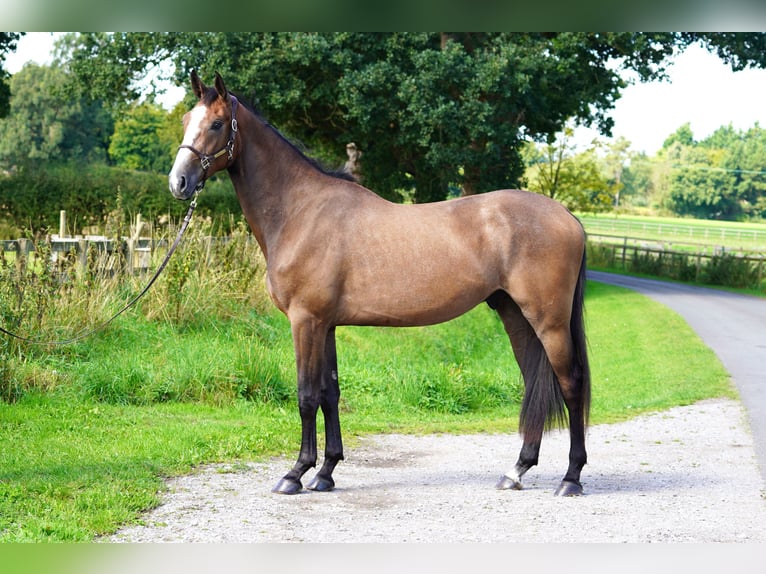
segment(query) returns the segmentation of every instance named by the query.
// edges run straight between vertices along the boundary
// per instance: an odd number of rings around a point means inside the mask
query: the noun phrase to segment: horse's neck
[[[244,214],[267,259],[288,219],[292,207],[300,202],[300,196],[306,187],[297,183],[315,175],[314,168],[261,119],[249,113],[245,122],[240,121],[240,140],[242,148],[236,161],[229,172]]]

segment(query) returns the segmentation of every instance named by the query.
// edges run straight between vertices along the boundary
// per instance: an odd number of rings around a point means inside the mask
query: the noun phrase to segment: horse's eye
[[[223,126],[223,122],[220,120],[215,120],[212,125],[211,128],[214,130],[219,130]]]

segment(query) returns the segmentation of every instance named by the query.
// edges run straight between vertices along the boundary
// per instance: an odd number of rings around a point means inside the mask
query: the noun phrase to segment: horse
[[[179,201],[195,198],[208,176],[227,169],[247,222],[267,261],[266,288],[275,306],[289,318],[297,371],[297,402],[302,427],[298,460],[271,491],[282,495],[303,491],[302,476],[317,464],[317,415],[321,407],[326,435],[323,465],[305,487],[316,492],[334,489],[333,470],[344,457],[338,408],[340,393],[336,347],[336,327],[349,325],[398,327],[430,325],[451,320],[486,302],[500,317],[522,375],[525,389],[518,428],[524,439],[517,462],[495,485],[498,489],[522,489],[522,476],[537,463],[542,435],[554,426],[568,426],[570,437],[569,466],[554,494],[562,496],[582,495],[581,471],[586,462],[585,436],[590,402],[590,379],[583,316],[585,277],[585,234],[581,224],[563,205],[545,196],[521,190],[500,190],[425,204],[399,204],[388,201],[343,174],[329,172],[295,146],[248,104],[239,101],[216,72],[214,86],[206,86],[193,70],[190,84],[198,102],[183,118],[184,134],[169,175],[169,190]]]

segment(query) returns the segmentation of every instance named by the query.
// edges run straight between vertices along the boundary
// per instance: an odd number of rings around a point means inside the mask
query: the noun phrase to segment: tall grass
[[[163,273],[134,310],[122,316],[117,324],[76,345],[36,344],[4,336],[0,341],[0,400],[14,401],[26,392],[52,388],[62,382],[58,371],[50,368],[46,377],[39,377],[38,362],[54,363],[73,355],[87,355],[108,341],[117,327],[121,339],[130,338],[131,326],[140,331],[143,321],[152,324],[161,332],[187,329],[239,317],[245,309],[261,311],[268,305],[263,283],[264,263],[260,250],[242,221],[230,221],[232,232],[225,240],[211,240],[212,221],[199,220],[189,230]],[[0,257],[0,320],[6,329],[38,342],[60,342],[101,327],[107,321],[141,290],[149,279],[149,272],[133,274],[126,269],[125,253],[100,253],[91,248],[87,256],[87,265],[82,269],[73,253],[52,259],[49,244],[40,237],[35,239],[36,251],[28,256]],[[151,379],[152,374],[142,367],[138,367],[111,378],[123,380]],[[154,266],[158,265],[165,252],[157,250],[154,255]],[[177,230],[171,225],[165,231],[171,241]],[[188,396],[170,389],[167,396]],[[144,333],[135,337],[146,339]],[[124,345],[123,339],[115,344]]]

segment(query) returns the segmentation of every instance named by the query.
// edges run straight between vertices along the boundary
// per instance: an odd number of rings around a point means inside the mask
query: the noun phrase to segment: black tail
[[[591,379],[587,349],[584,320],[584,304],[586,281],[586,254],[584,250],[578,280],[576,286],[573,302],[570,326],[574,348],[574,374],[575,380],[581,380],[581,405],[586,427],[589,421],[591,397]]]
[[[526,441],[539,441],[545,431],[555,427],[567,426],[567,413],[563,395],[559,383],[539,338],[534,334],[527,343],[522,370],[526,388],[520,415],[520,430],[524,435]],[[572,375],[575,381],[581,381],[581,408],[586,425],[589,418],[591,392],[590,374],[584,325],[584,302],[586,275],[586,260],[584,252],[574,294],[570,324],[570,329],[573,345],[573,356]]]

